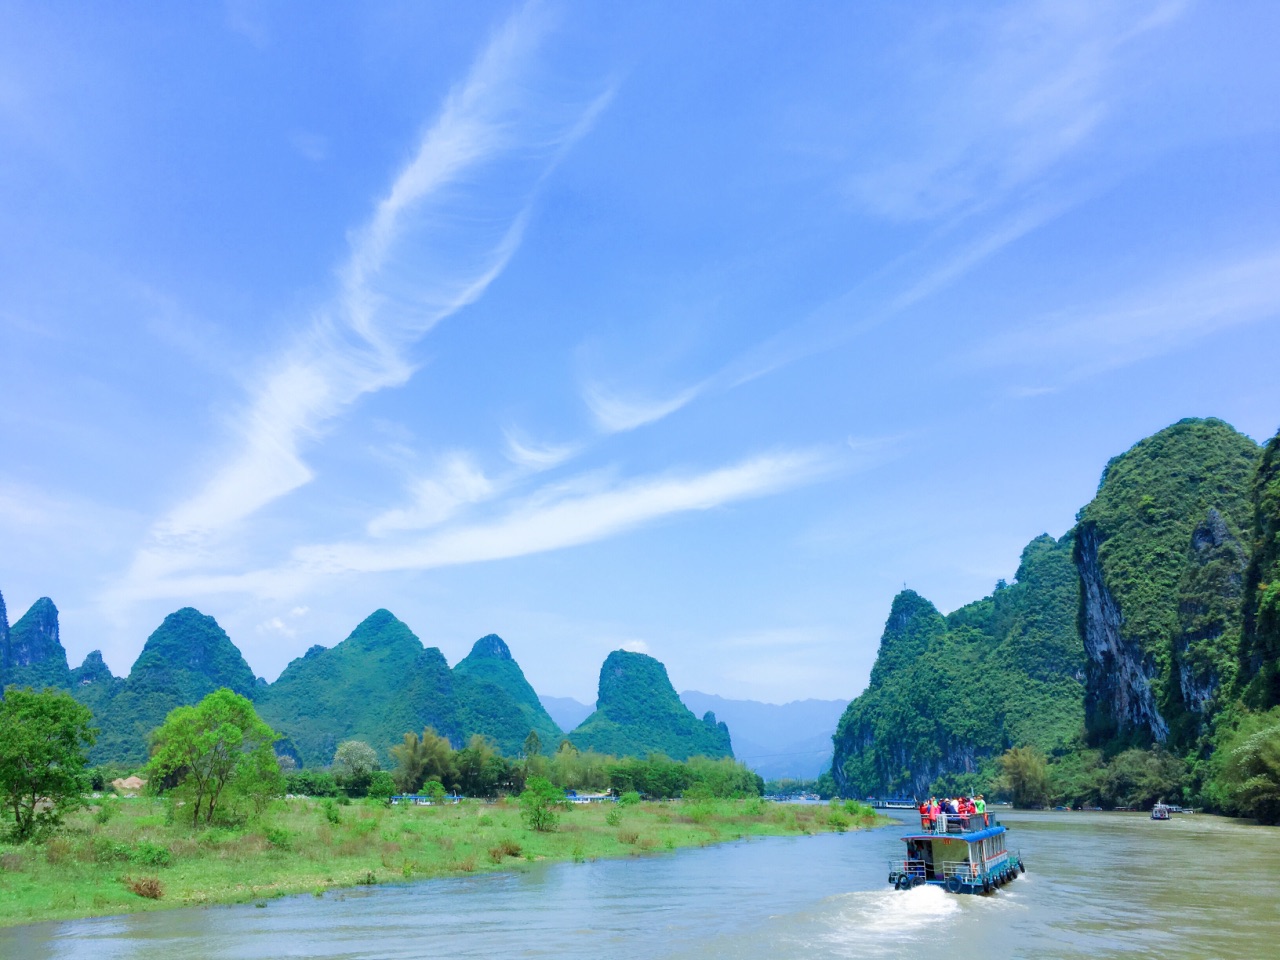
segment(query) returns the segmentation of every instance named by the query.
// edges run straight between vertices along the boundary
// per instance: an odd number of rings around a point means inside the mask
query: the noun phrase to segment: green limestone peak
[[[101,732],[90,755],[93,762],[118,761],[140,762],[146,758],[148,737],[176,707],[194,704],[223,686],[251,699],[256,693],[255,677],[240,652],[214,618],[188,606],[168,615],[147,639],[126,680],[111,677],[100,657],[91,654],[76,672],[73,694],[92,709]]]
[[[488,659],[507,660],[509,661],[513,659],[507,644],[497,634],[489,634],[476,641],[467,659],[471,660]]]
[[[115,679],[106,664],[100,650],[93,650],[85,658],[80,667],[71,671],[72,687],[104,682],[108,683]]]
[[[943,617],[932,604],[912,591],[899,592],[892,605],[868,688],[849,704],[834,735],[833,776],[842,794],[849,796],[921,795],[942,774],[971,774],[1012,744],[1035,744],[1047,751],[1061,748],[1077,734],[1081,716],[1083,657],[1075,627],[1079,592],[1072,556],[1073,542],[1070,534],[1058,540],[1041,535],[1025,547],[1015,583],[998,585],[993,594]]]
[[[65,651],[60,640],[58,610],[51,599],[44,597],[36,601],[24,615],[7,630],[7,641],[0,653],[4,659],[1,683],[36,687],[68,687],[70,683],[70,672]]]
[[[189,606],[167,615],[162,623],[150,636],[130,672],[129,681],[131,687],[163,692],[176,699],[175,706],[195,703],[214,690],[224,687],[251,699],[256,692],[256,678],[241,653],[215,619]]]
[[[887,675],[908,665],[922,655],[937,636],[946,630],[945,621],[935,605],[911,589],[904,589],[895,596],[881,639],[877,659],[872,672],[870,682],[873,687],[879,685]]]
[[[386,610],[379,609],[359,624],[346,639],[331,648],[314,647],[290,663],[276,682],[258,692],[259,713],[275,728],[289,737],[306,766],[328,765],[339,742],[351,738],[364,740],[381,752],[384,763],[389,763],[388,750],[408,732],[418,732],[429,726],[459,745],[461,738],[452,676],[443,654],[436,648],[425,648],[408,626]]]
[[[733,756],[728,728],[708,712],[700,721],[679,699],[661,662],[645,654],[619,650],[609,654],[601,668],[596,711],[570,734],[570,739],[579,749],[591,749],[610,754],[643,756],[656,751],[679,761],[698,754],[712,757]]]
[[[552,750],[564,734],[548,714],[503,640],[496,635],[490,634],[476,641],[469,655],[452,668],[459,709],[459,722],[466,735],[478,733],[490,738],[505,755],[516,756],[523,752],[525,741],[531,731],[536,733],[544,749]]]

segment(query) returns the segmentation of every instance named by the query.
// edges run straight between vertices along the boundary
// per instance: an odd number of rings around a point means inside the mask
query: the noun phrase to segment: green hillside
[[[651,753],[661,753],[679,761],[698,754],[710,757],[733,756],[728,729],[709,712],[700,720],[681,702],[669,679],[664,665],[652,657],[620,650],[611,653],[601,667],[597,710],[569,735],[569,739],[576,747],[619,756],[645,756]]]
[[[1063,748],[1078,734],[1082,717],[1084,655],[1076,633],[1078,591],[1070,536],[1057,541],[1045,534],[1025,547],[1014,584],[999,586],[994,594],[943,617],[930,602],[908,589],[894,599],[868,689],[848,706],[834,737],[833,775],[840,790],[851,795],[922,794],[941,775],[973,774],[1011,745],[1034,744],[1047,751]]]
[[[255,677],[239,651],[214,618],[188,606],[168,615],[159,627],[149,636],[126,681],[117,680],[107,671],[100,655],[91,654],[77,671],[72,694],[93,710],[100,733],[90,758],[95,762],[116,761],[141,762],[147,758],[147,737],[175,707],[193,704],[223,686],[252,699],[257,689]]]
[[[1280,433],[1263,448],[1218,419],[1185,419],[1141,441],[1106,465],[1095,497],[1077,514],[1078,525],[1060,540],[1040,536],[1025,549],[1015,583],[943,617],[926,600],[908,591],[896,597],[867,690],[849,705],[835,737],[834,780],[844,793],[922,793],[952,785],[994,783],[994,758],[1011,746],[1035,748],[1049,760],[1047,790],[1067,802],[1124,803],[1145,795],[1139,784],[1201,802],[1232,796],[1228,809],[1249,810],[1240,787],[1222,786],[1226,760],[1210,759],[1218,743],[1235,743],[1264,710],[1280,702]]]
[[[563,732],[547,713],[503,640],[491,633],[475,642],[470,653],[453,668],[454,688],[459,710],[458,723],[465,737],[478,733],[490,738],[505,756],[514,757],[523,753],[525,740],[531,731],[536,732],[544,750],[553,751],[563,736]]]
[[[259,692],[257,707],[262,718],[288,737],[305,766],[325,766],[331,761],[338,742],[351,738],[364,740],[378,751],[384,764],[390,764],[389,748],[400,741],[406,732],[420,732],[428,725],[460,746],[462,734],[451,671],[438,648],[425,648],[411,630],[391,613],[380,608],[358,625],[346,639],[332,648],[313,646],[305,655],[290,662],[277,681]]]

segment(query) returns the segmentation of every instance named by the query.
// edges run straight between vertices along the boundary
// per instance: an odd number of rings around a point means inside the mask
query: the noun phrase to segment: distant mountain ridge
[[[710,711],[731,729],[734,756],[766,779],[815,779],[831,767],[833,733],[849,700],[801,699],[780,705],[748,700],[735,700],[691,690],[679,693],[681,699],[696,715]]]
[[[93,762],[140,763],[147,758],[147,737],[174,707],[194,703],[222,686],[254,700],[259,713],[285,738],[276,748],[306,766],[327,765],[342,739],[365,739],[390,765],[390,749],[407,733],[430,727],[459,747],[475,733],[491,739],[508,757],[521,755],[530,732],[536,733],[543,751],[553,752],[565,737],[500,637],[491,633],[476,641],[469,654],[451,669],[439,648],[425,647],[409,627],[384,608],[374,612],[332,649],[317,644],[289,664],[273,684],[257,679],[238,649],[214,619],[188,606],[169,615],[148,639],[127,678],[113,676],[96,649],[71,671],[60,641],[57,608],[44,597],[11,629],[0,597],[0,681],[65,688],[90,708],[101,733],[89,759]],[[638,756],[657,751],[681,759],[694,755],[731,756],[728,728],[710,715],[698,719],[678,700],[662,664],[652,658],[616,651],[602,666],[602,695],[594,723],[571,735],[579,746]]]
[[[573,698],[539,695],[539,699],[546,712],[562,730],[573,730],[589,717],[595,709],[593,705],[583,703]]]

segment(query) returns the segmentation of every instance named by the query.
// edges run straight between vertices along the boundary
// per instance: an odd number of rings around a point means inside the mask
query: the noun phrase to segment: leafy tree
[[[531,729],[523,744],[523,750],[526,757],[534,757],[541,754],[542,744],[541,739],[538,735],[536,730]]]
[[[1045,758],[1037,749],[1029,747],[1018,747],[1009,750],[998,759],[1000,774],[999,788],[1010,795],[1016,807],[1038,807],[1046,804],[1050,795],[1051,784]]]
[[[340,743],[335,752],[331,766],[337,780],[349,796],[357,797],[366,796],[373,772],[379,768],[377,755],[373,748],[363,741],[353,739]]]
[[[457,774],[457,783],[462,792],[469,796],[494,796],[500,786],[507,784],[510,779],[509,766],[490,741],[479,733],[470,738],[467,747],[457,752],[454,757]]]
[[[520,798],[522,817],[529,828],[539,832],[547,832],[554,831],[559,821],[558,808],[563,806],[565,801],[564,791],[542,777],[530,777]]]
[[[396,794],[396,784],[391,774],[385,771],[374,771],[371,777],[367,792],[370,798],[385,800]]]
[[[400,744],[392,748],[390,752],[398,762],[394,775],[398,787],[403,794],[417,793],[426,779],[435,779],[443,782],[454,778],[454,753],[447,739],[437,734],[434,729],[427,727],[421,735],[406,732]]]
[[[1266,713],[1246,716],[1237,729],[1225,739],[1214,759],[1217,769],[1214,785],[1224,807],[1231,812],[1256,818],[1263,823],[1280,824],[1280,707]]]
[[[446,797],[446,791],[442,782],[438,780],[427,780],[421,787],[419,791],[436,803],[440,802]]]
[[[326,771],[304,770],[286,775],[286,789],[289,794],[313,797],[336,797],[340,793],[340,789],[333,775]]]
[[[31,689],[9,686],[0,705],[0,792],[14,819],[14,835],[19,840],[26,840],[40,830],[58,824],[65,810],[78,802],[85,783],[86,750],[94,743],[97,731],[91,727],[91,712],[66,693],[51,689],[38,693]]]
[[[246,797],[258,802],[284,791],[284,778],[276,764],[273,745],[280,736],[258,717],[250,700],[224,688],[208,695],[196,705],[174,708],[153,736],[153,755],[146,772],[155,784],[174,784],[174,793],[189,802],[193,825],[212,822],[223,800],[228,797]]]
[[[1157,746],[1151,750],[1133,749],[1124,751],[1112,759],[1103,773],[1100,792],[1103,805],[1110,806],[1149,807],[1159,800],[1180,801],[1187,776],[1186,763]]]
[[[371,774],[378,766],[377,755],[373,748],[363,741],[353,739],[342,742],[338,747],[333,758],[332,765],[335,775],[339,777],[356,778]]]

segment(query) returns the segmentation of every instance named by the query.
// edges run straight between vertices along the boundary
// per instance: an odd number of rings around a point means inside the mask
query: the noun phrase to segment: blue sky
[[[388,607],[455,663],[481,634],[501,633],[539,692],[592,700],[601,659],[622,645],[662,658],[677,687],[772,701],[855,695],[864,687],[891,598],[906,583],[948,610],[988,593],[1034,535],[1067,531],[1109,457],[1182,416],[1220,416],[1260,441],[1280,427],[1280,111],[1280,7],[1259,3],[799,4],[235,4],[216,5],[0,3],[0,584],[13,619],[42,594],[57,601],[72,665],[95,647],[122,674],[165,613],[188,604],[217,617],[257,672],[271,678],[313,643],[334,644],[375,607]]]

